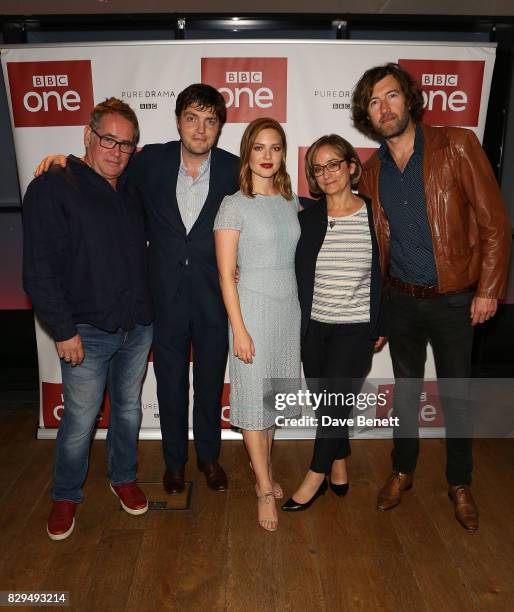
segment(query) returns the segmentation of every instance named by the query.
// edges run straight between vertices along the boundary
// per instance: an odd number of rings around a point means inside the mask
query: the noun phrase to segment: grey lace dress
[[[278,415],[293,416],[299,411],[294,408],[278,411],[274,410],[274,402],[269,400],[272,391],[281,390],[281,384],[272,383],[272,379],[300,379],[300,313],[294,264],[296,246],[300,235],[300,228],[297,216],[297,200],[287,201],[281,196],[257,196],[249,198],[239,192],[224,198],[215,221],[214,229],[235,229],[240,231],[237,256],[240,278],[237,286],[242,314],[245,325],[254,342],[256,353],[252,364],[247,364],[233,356],[233,336],[229,324],[229,368],[231,388],[230,397],[230,421],[233,427],[250,430],[261,430],[273,426]]]

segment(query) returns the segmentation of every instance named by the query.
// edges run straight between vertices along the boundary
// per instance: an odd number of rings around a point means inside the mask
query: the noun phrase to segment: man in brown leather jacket
[[[463,128],[439,128],[422,125],[423,99],[418,85],[410,75],[396,63],[369,69],[357,83],[352,99],[352,113],[355,126],[367,135],[381,141],[381,147],[365,165],[359,191],[372,199],[383,273],[388,275],[390,288],[388,293],[389,341],[395,379],[394,410],[400,425],[394,431],[393,471],[378,495],[377,509],[388,510],[399,504],[403,492],[411,487],[419,449],[418,410],[428,339],[432,345],[446,423],[447,477],[457,520],[468,531],[478,530],[478,510],[471,494],[472,453],[468,383],[471,371],[471,352],[474,326],[487,320],[495,314],[498,300],[504,296],[510,255],[511,228],[499,188],[489,163],[474,133]]]

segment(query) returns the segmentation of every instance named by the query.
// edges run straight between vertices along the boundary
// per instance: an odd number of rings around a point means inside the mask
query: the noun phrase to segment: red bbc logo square
[[[287,122],[287,58],[201,58],[201,75],[202,83],[208,84],[218,89],[225,99],[227,107],[227,123],[246,123],[261,117],[271,117],[282,123]]]
[[[420,396],[419,411],[419,427],[444,427],[444,416],[438,391],[437,381],[424,381]],[[378,393],[385,396],[386,400],[384,404],[377,403],[376,412],[376,418],[383,419],[393,415],[393,407],[394,383],[378,384]]]
[[[360,159],[362,165],[364,165],[369,158],[378,150],[378,147],[355,147],[355,149]]]
[[[42,382],[42,389],[43,417],[43,426],[49,428],[58,428],[62,418],[64,410],[63,385],[59,383],[52,383]],[[97,426],[100,428],[107,428],[109,421],[109,413],[110,407],[108,395],[105,394],[97,419]]]
[[[7,66],[14,122],[15,127],[36,127],[84,125],[88,123],[91,110],[94,106],[91,64],[91,60],[71,60],[69,61],[18,62],[8,62]]]
[[[425,111],[423,117],[424,123],[441,126],[453,126],[474,127],[478,125],[483,77],[485,62],[472,60],[419,60],[399,59],[399,64],[404,68],[418,81],[421,86],[423,94]]]

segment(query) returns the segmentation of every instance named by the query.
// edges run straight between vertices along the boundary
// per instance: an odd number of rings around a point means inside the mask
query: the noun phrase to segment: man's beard
[[[410,118],[410,114],[405,110],[400,117],[392,121],[388,121],[387,123],[383,125],[380,123],[375,127],[376,133],[386,140],[400,136],[405,132],[409,124]]]

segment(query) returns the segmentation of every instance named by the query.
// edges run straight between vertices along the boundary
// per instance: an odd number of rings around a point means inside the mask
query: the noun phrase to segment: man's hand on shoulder
[[[67,164],[67,156],[60,154],[56,154],[54,155],[49,155],[43,158],[38,165],[34,173],[34,176],[37,177],[48,171],[52,165],[59,165],[63,168],[65,168]]]
[[[483,297],[474,297],[471,304],[470,313],[471,323],[474,327],[478,323],[483,323],[495,315],[497,308],[497,300]]]
[[[77,334],[70,339],[63,341],[58,341],[55,343],[59,358],[69,363],[73,366],[80,365],[84,359],[84,352],[82,342],[79,334]]]

